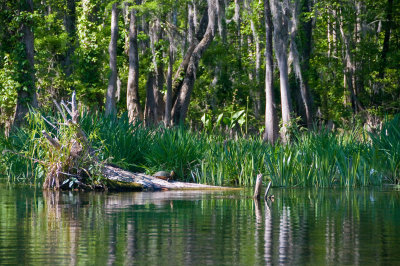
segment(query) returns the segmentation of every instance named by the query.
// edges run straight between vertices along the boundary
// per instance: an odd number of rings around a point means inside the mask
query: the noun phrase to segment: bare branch
[[[57,149],[60,149],[61,147],[61,146],[57,139],[52,138],[44,129],[42,132],[42,133],[44,136],[48,141],[51,145]]]
[[[63,118],[66,123],[68,120],[64,112],[57,102],[54,100],[53,101],[53,102]]]

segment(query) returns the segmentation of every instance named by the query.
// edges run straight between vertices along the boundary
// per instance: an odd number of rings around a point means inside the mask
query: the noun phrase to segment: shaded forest
[[[359,125],[377,127],[384,116],[399,113],[400,106],[400,2],[391,0],[380,1],[366,0],[258,0],[141,0],[131,1],[85,0],[30,0],[16,1],[0,0],[0,123],[3,130],[7,131],[24,123],[29,106],[55,111],[54,102],[67,101],[75,90],[82,108],[115,116],[127,113],[130,121],[142,121],[147,125],[163,124],[167,126],[185,123],[194,128],[215,129],[246,134],[263,134],[266,141],[275,142],[280,132],[283,142],[293,123],[310,128],[318,124],[326,124],[332,127],[347,128]]]

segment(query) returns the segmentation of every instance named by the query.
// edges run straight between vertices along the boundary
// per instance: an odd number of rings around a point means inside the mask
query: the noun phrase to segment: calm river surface
[[[256,265],[277,264],[338,265],[348,264],[355,265],[400,265],[400,192],[389,188],[357,190],[337,190],[271,189],[276,198],[274,202],[255,204],[247,192],[191,192],[105,193],[45,192],[31,188],[0,185],[0,265],[173,265]]]

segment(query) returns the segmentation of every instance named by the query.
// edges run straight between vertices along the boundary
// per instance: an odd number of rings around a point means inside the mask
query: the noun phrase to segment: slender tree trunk
[[[130,13],[129,41],[129,72],[127,86],[127,106],[129,121],[132,122],[143,120],[143,114],[140,103],[139,94],[139,67],[138,46],[137,37],[136,14],[136,10],[132,9]]]
[[[169,43],[169,48],[168,53],[169,57],[167,75],[167,90],[165,100],[165,104],[164,125],[167,127],[171,126],[170,125],[171,120],[172,98],[172,86],[173,66],[175,58],[174,37],[174,35],[172,31],[168,32],[166,33],[168,33]],[[176,11],[176,5],[174,5],[172,13],[170,15],[170,19],[169,19],[172,24],[176,26],[175,20],[174,19]]]
[[[207,29],[208,21],[208,10],[206,9],[201,20],[198,30],[195,35],[194,42],[190,44],[190,45],[183,57],[182,61],[175,74],[172,83],[172,102],[175,103],[180,92],[183,82],[185,76],[188,68],[191,57],[197,45],[202,39]]]
[[[345,66],[345,86],[350,94],[350,98],[353,111],[354,114],[363,109],[361,103],[360,103],[356,94],[354,84],[355,86],[355,67],[352,56],[351,49],[352,51],[350,35],[345,33],[344,31],[342,14],[340,14],[340,19],[339,26],[341,35],[344,45],[344,57],[343,61]]]
[[[117,88],[117,79],[118,75],[117,64],[117,50],[118,28],[118,12],[117,5],[115,2],[112,7],[111,26],[111,37],[109,45],[109,58],[110,56],[109,62],[111,73],[109,80],[106,98],[106,114],[114,116],[117,112],[116,107],[116,101],[115,96]]]
[[[148,126],[154,123],[157,119],[156,105],[156,101],[154,97],[154,82],[155,84],[154,72],[150,71],[148,74],[148,77],[146,85],[146,98],[145,113],[145,117],[144,119],[147,126]]]
[[[260,79],[261,57],[260,38],[256,28],[253,12],[253,8],[251,4],[250,0],[245,0],[245,6],[250,17],[250,26],[252,33],[253,40],[255,47],[255,55],[254,59],[255,65],[254,71],[255,81],[255,85],[253,89],[250,93],[253,95],[254,101],[253,105],[254,113],[255,116],[257,120],[259,119],[261,107],[261,101],[260,97],[261,91],[260,83],[261,85]],[[249,44],[250,46],[250,41]]]
[[[13,127],[18,127],[22,125],[25,121],[25,117],[29,110],[29,106],[36,107],[38,106],[36,95],[35,79],[34,62],[34,34],[31,28],[33,26],[26,21],[24,21],[22,27],[22,42],[25,48],[25,55],[28,63],[24,65],[24,72],[23,79],[21,82],[21,84],[25,85],[18,89],[17,94],[17,102],[13,122]],[[33,13],[33,0],[25,0],[23,11]]]
[[[208,0],[208,24],[206,32],[204,36],[200,42],[196,47],[191,55],[189,63],[179,96],[177,98],[172,110],[173,123],[176,125],[183,123],[187,115],[191,95],[196,77],[197,68],[201,57],[204,52],[212,41],[214,36],[216,15],[215,16],[216,6],[216,0]]]
[[[170,124],[171,118],[172,98],[172,75],[173,71],[174,55],[172,44],[170,44],[169,49],[169,61],[167,73],[167,90],[165,104],[165,106],[164,125],[168,127]]]
[[[64,25],[69,38],[68,44],[68,48],[65,54],[65,57],[62,63],[67,78],[72,74],[73,70],[72,58],[75,50],[76,28],[76,11],[75,0],[67,0],[66,4],[67,9],[64,15]]]
[[[307,85],[303,77],[303,70],[300,63],[300,56],[299,52],[297,48],[296,38],[297,34],[299,18],[299,4],[296,0],[296,2],[292,4],[292,15],[290,23],[290,53],[293,60],[293,67],[295,75],[300,86],[301,106],[302,112],[303,110],[304,120],[308,128],[311,128],[312,124],[312,116],[310,102],[310,97]],[[306,40],[311,43],[311,39]]]
[[[195,28],[194,13],[193,2],[189,2],[188,5],[188,43],[191,44],[194,42],[196,29]]]
[[[153,24],[150,28],[150,44],[152,52],[152,62],[154,69],[148,79],[153,79],[147,84],[152,84],[153,88],[153,95],[154,103],[150,100],[149,104],[146,104],[146,108],[154,109],[147,112],[150,113],[154,116],[147,116],[147,124],[157,123],[162,120],[163,116],[164,108],[165,110],[163,99],[161,92],[163,87],[164,80],[163,71],[163,65],[160,51],[159,42],[161,38],[161,26],[158,19],[156,19]],[[150,92],[148,90],[148,95]],[[145,99],[149,100],[148,98]]]
[[[241,34],[241,24],[240,9],[241,1],[243,0],[234,0],[235,6],[235,11],[233,19],[236,25],[236,38],[238,47],[239,55],[238,61],[239,67],[240,70],[242,67],[242,60],[241,56],[242,44],[242,40],[243,36]]]
[[[218,31],[222,39],[222,43],[226,43],[226,19],[225,8],[226,8],[224,0],[218,0],[217,3],[217,10],[216,8],[218,23]]]
[[[288,42],[288,23],[289,11],[288,9],[289,5],[288,0],[283,0],[283,3],[279,0],[272,0],[271,10],[273,15],[274,35],[274,41],[276,56],[278,62],[278,66],[280,71],[280,86],[281,98],[282,120],[281,137],[284,144],[288,141],[287,131],[287,127],[289,126],[291,118],[291,111],[290,92],[288,74],[288,58],[287,54]]]
[[[129,12],[130,6],[128,2],[123,2],[122,14],[124,23],[124,29],[128,28],[129,30],[130,18],[130,10]],[[124,53],[129,56],[129,33],[127,34],[125,34],[124,47]]]
[[[274,144],[277,139],[278,135],[278,126],[276,112],[274,95],[273,86],[273,51],[273,27],[271,10],[269,0],[264,0],[264,10],[266,33],[266,42],[265,55],[266,59],[265,86],[266,103],[265,116],[265,126],[264,141],[268,141],[269,143]]]
[[[391,31],[392,23],[393,4],[393,0],[388,0],[387,3],[386,17],[386,21],[384,23],[384,28],[385,32],[383,45],[381,55],[381,62],[378,76],[380,79],[384,78],[384,72],[386,64],[387,58],[387,54],[389,50],[389,46]]]
[[[306,114],[307,118],[307,124],[308,128],[312,128],[313,118],[313,101],[309,86],[308,79],[308,74],[310,67],[310,59],[313,42],[313,37],[312,33],[313,27],[313,23],[314,19],[311,18],[306,21],[302,20],[301,25],[304,32],[305,36],[302,47],[303,47],[302,52],[302,57],[300,61],[300,65],[302,70],[303,78],[303,84],[304,86],[303,91],[308,108],[308,114]],[[313,8],[313,0],[306,0],[303,4],[303,12],[311,12]]]

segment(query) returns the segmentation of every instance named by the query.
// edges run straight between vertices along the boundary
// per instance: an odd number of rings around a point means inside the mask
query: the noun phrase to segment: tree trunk
[[[138,45],[137,39],[136,16],[136,12],[133,8],[130,13],[129,41],[129,72],[127,86],[127,106],[129,121],[132,122],[143,120],[143,114],[140,103],[139,96],[139,68]]]
[[[206,9],[201,20],[198,30],[195,35],[194,42],[190,44],[190,45],[183,57],[182,61],[175,74],[172,83],[172,103],[175,103],[180,92],[187,70],[192,54],[197,45],[201,40],[204,36],[205,33],[207,29],[208,21],[208,10]]]
[[[145,115],[144,119],[147,126],[148,126],[152,124],[156,121],[157,117],[156,107],[156,101],[154,97],[154,82],[155,84],[154,77],[154,72],[150,71],[148,74],[148,77],[146,85],[146,100],[145,111]]]
[[[298,29],[297,24],[298,26],[299,14],[299,9],[298,2],[292,3],[292,17],[290,23],[290,50],[291,56],[293,60],[293,66],[294,72],[300,87],[301,104],[301,108],[307,127],[311,129],[312,123],[312,117],[310,100],[310,96],[308,90],[308,88],[303,76],[303,70],[301,66],[299,50],[297,48],[296,38]],[[308,42],[311,43],[311,39],[307,39]]]
[[[264,10],[266,33],[266,48],[265,52],[266,62],[265,85],[266,104],[265,115],[265,126],[264,141],[268,141],[269,143],[274,144],[278,136],[278,126],[276,112],[273,85],[273,38],[272,40],[273,29],[272,18],[269,0],[264,0]]]
[[[288,58],[287,54],[288,40],[288,21],[289,13],[288,9],[289,5],[288,0],[283,0],[284,3],[278,0],[272,0],[271,10],[273,15],[274,35],[274,41],[276,56],[278,62],[278,66],[280,71],[280,86],[281,98],[282,120],[283,125],[281,131],[281,137],[284,144],[288,141],[287,131],[287,127],[289,126],[291,118],[291,113],[290,92],[288,74]]]
[[[342,14],[340,14],[340,18],[339,26],[340,32],[344,45],[344,56],[343,60],[345,67],[345,86],[350,93],[350,97],[352,108],[354,114],[358,113],[359,111],[363,109],[361,104],[359,101],[355,91],[355,67],[351,50],[352,50],[352,45],[350,35],[345,33],[344,31]]]
[[[117,88],[117,79],[118,75],[117,66],[117,50],[118,28],[118,12],[117,5],[115,2],[112,7],[111,26],[111,37],[109,45],[109,58],[110,56],[109,62],[111,73],[109,80],[106,98],[106,115],[110,115],[115,116],[117,111],[116,108],[115,96]]]
[[[191,93],[193,89],[194,84],[196,77],[197,68],[201,57],[204,52],[213,40],[216,16],[215,15],[216,5],[215,0],[208,0],[208,24],[206,32],[203,38],[194,50],[190,58],[189,64],[187,70],[179,95],[174,105],[172,110],[173,124],[176,125],[183,123],[187,115],[188,108],[189,106]]]
[[[169,31],[171,32],[168,32],[169,43],[168,58],[169,56],[167,75],[167,90],[165,100],[164,124],[167,127],[171,126],[170,125],[171,120],[172,98],[172,84],[173,66],[175,58],[174,37],[173,31]],[[170,15],[169,19],[172,24],[176,26],[174,22],[174,13],[176,12],[176,8],[174,5],[174,9]]]
[[[250,18],[250,26],[252,33],[253,40],[255,47],[255,55],[254,59],[255,63],[254,73],[255,79],[255,85],[252,91],[250,91],[250,92],[254,99],[253,107],[254,113],[256,120],[258,120],[260,115],[261,105],[261,101],[260,97],[261,91],[260,83],[261,85],[260,78],[261,56],[260,39],[259,35],[257,31],[254,19],[253,8],[249,0],[246,0],[244,3]],[[250,41],[249,44],[250,46]]]
[[[218,31],[222,39],[222,43],[226,43],[226,19],[225,8],[226,8],[224,0],[217,0],[217,10],[216,8],[218,23]]]
[[[384,70],[385,70],[387,54],[389,50],[389,46],[391,31],[392,22],[393,4],[393,0],[388,0],[387,3],[386,17],[386,21],[384,23],[384,28],[385,32],[383,45],[381,55],[381,62],[378,77],[380,79],[384,78]]]
[[[22,125],[25,121],[25,117],[29,110],[29,106],[36,107],[38,105],[36,97],[35,77],[34,62],[34,35],[32,29],[31,30],[32,25],[28,25],[28,21],[24,21],[22,25],[22,38],[21,42],[25,48],[24,52],[28,63],[24,65],[24,69],[23,80],[21,80],[21,85],[17,92],[17,102],[13,122],[13,127],[18,127]],[[29,13],[33,13],[33,0],[26,0],[23,10],[21,10]]]
[[[188,5],[188,43],[190,44],[194,42],[196,29],[195,30],[195,26],[194,13],[193,2],[189,2]]]
[[[76,28],[76,11],[75,0],[67,0],[66,6],[67,4],[67,9],[64,15],[64,25],[69,38],[68,44],[68,48],[65,54],[65,56],[63,62],[62,61],[63,68],[67,78],[72,74],[73,70],[72,58],[75,50]]]
[[[151,92],[149,87],[147,87],[147,96],[146,100],[150,102],[146,106],[147,110],[146,113],[151,115],[146,117],[146,124],[155,124],[162,120],[163,116],[164,106],[163,98],[161,92],[163,88],[164,79],[163,75],[163,71],[162,54],[160,51],[159,42],[161,38],[161,26],[157,18],[153,23],[150,28],[150,43],[152,54],[152,63],[154,67],[148,77],[149,77],[148,85],[152,84],[153,99],[149,98]]]
[[[164,124],[167,128],[170,124],[171,118],[172,98],[172,77],[174,58],[174,53],[173,49],[172,44],[170,44],[169,51],[169,61],[167,73],[167,90],[166,94],[165,107]]]

